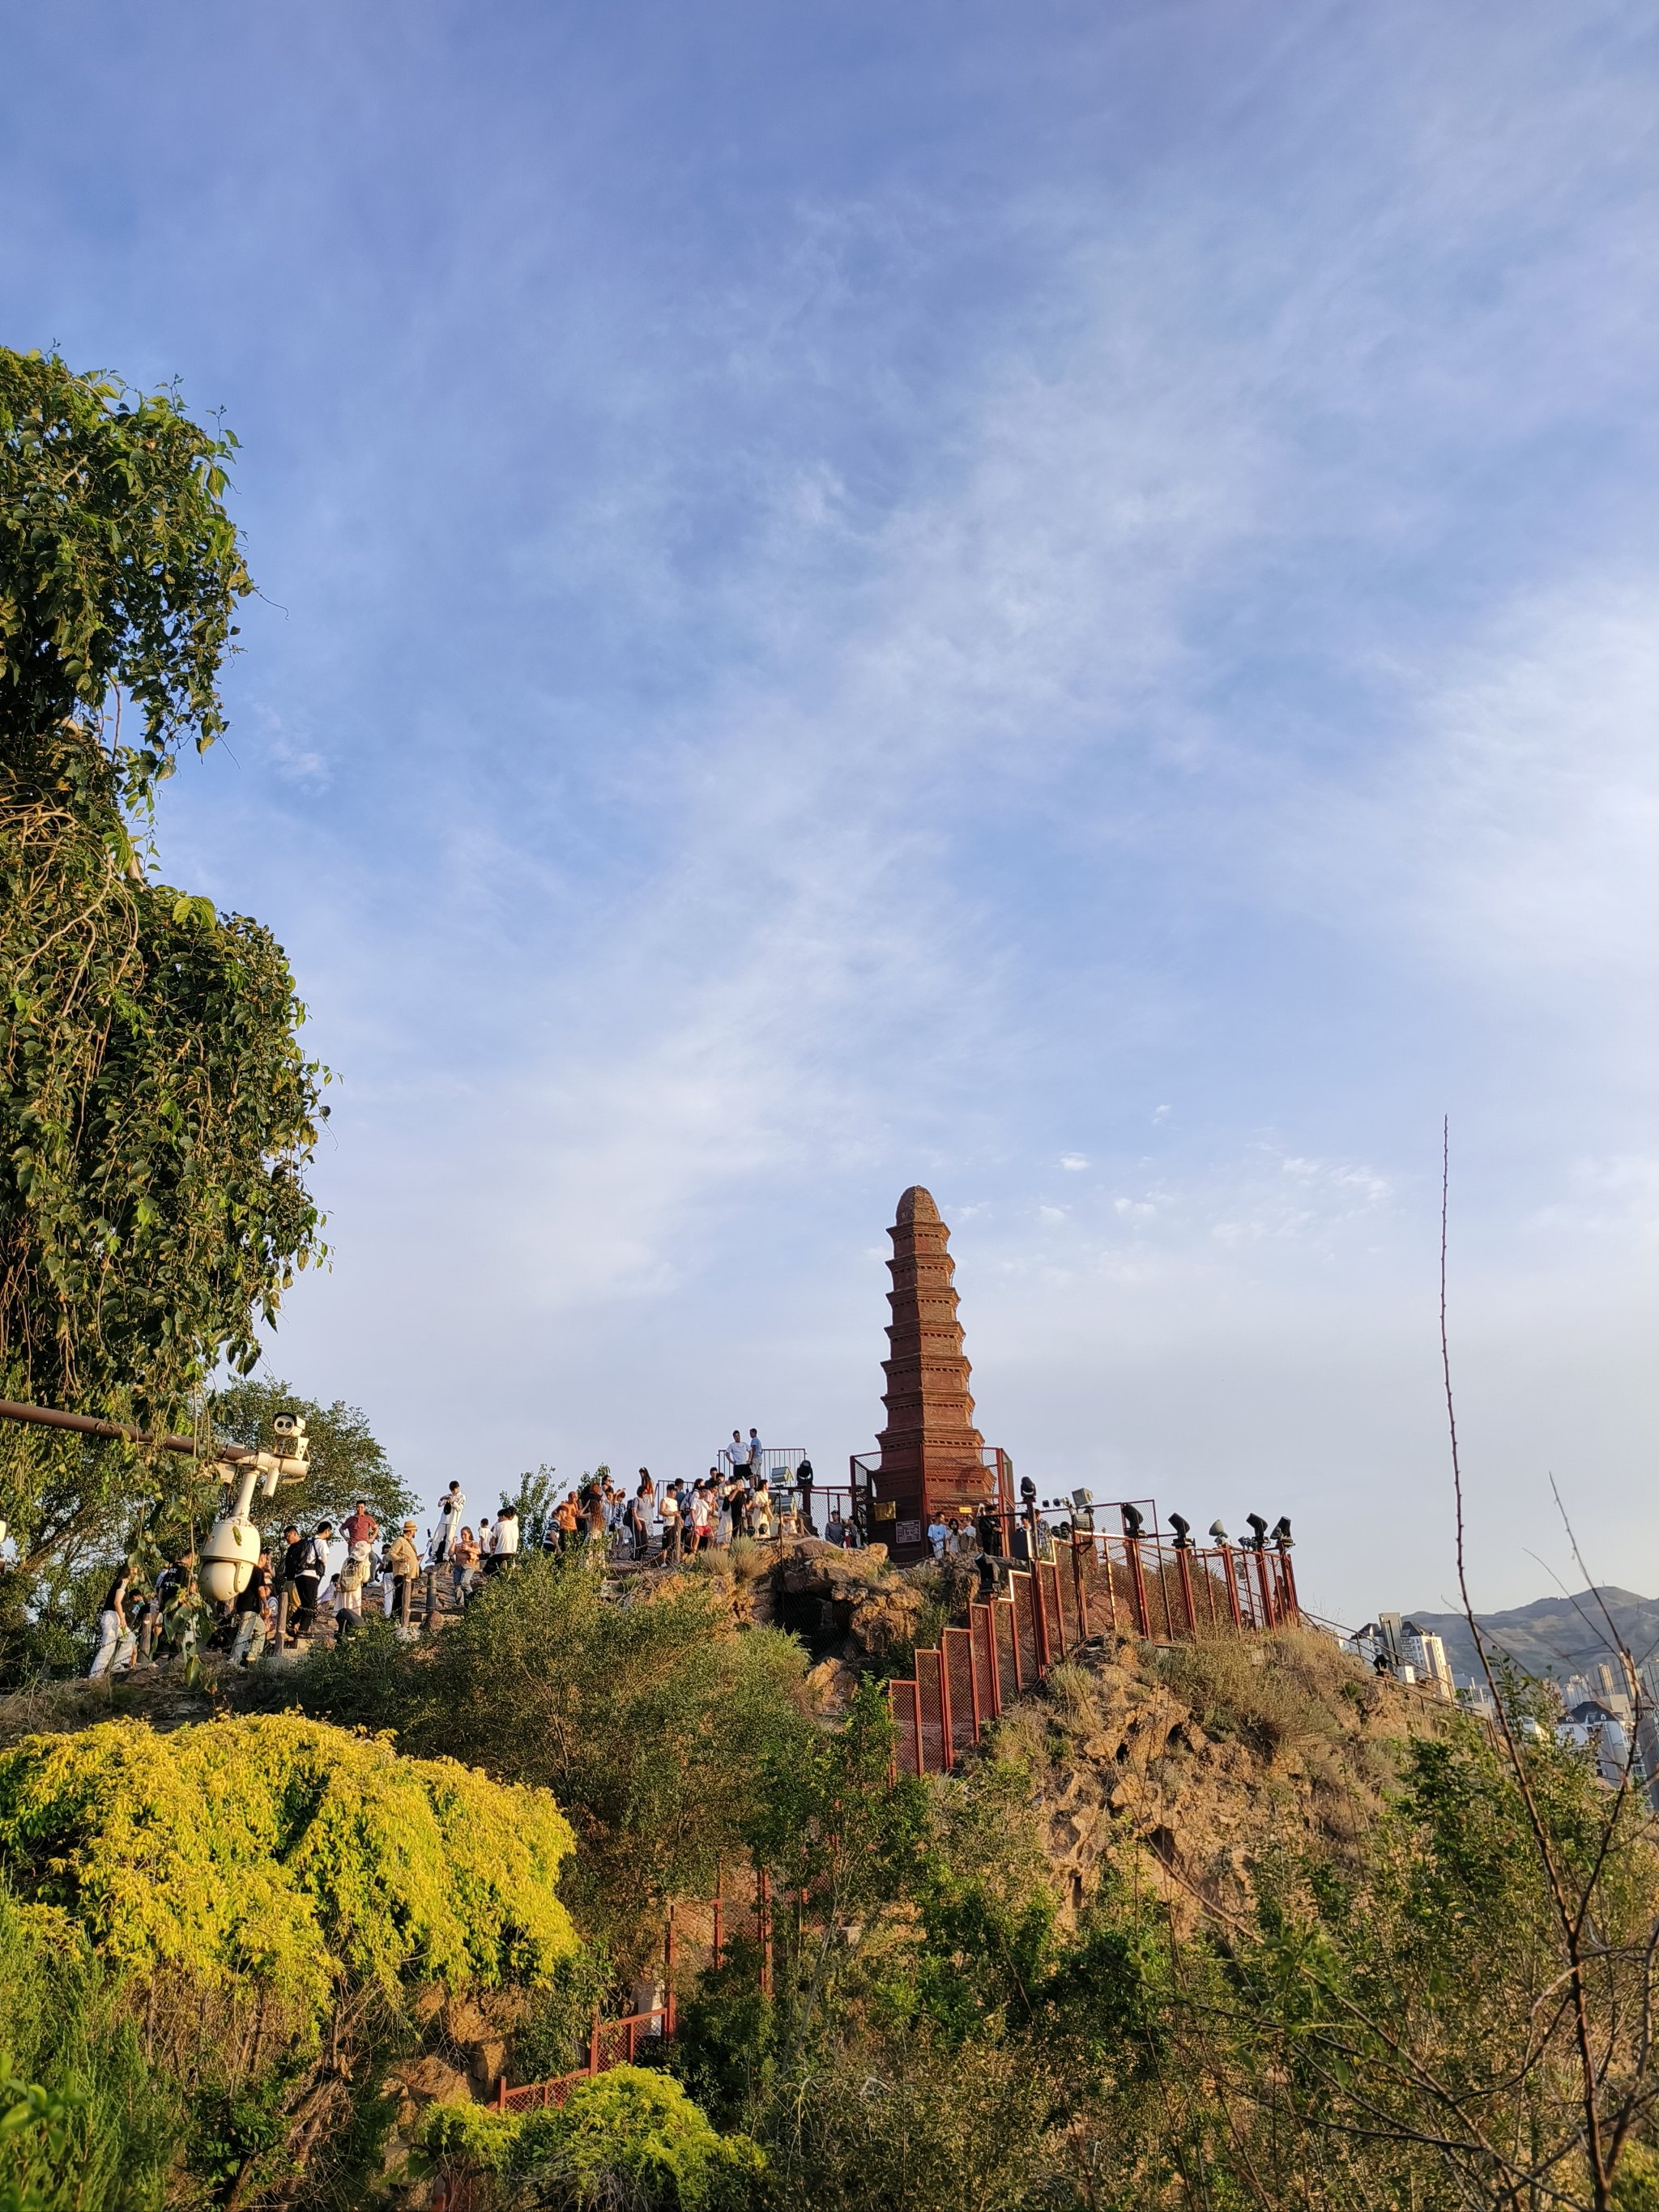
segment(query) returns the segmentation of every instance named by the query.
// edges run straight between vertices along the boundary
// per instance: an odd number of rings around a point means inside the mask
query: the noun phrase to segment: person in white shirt
[[[663,1565],[678,1562],[681,1554],[682,1528],[682,1501],[680,1486],[678,1482],[665,1489],[657,1509],[662,1525],[662,1536],[659,1563]]]
[[[936,1516],[927,1528],[927,1534],[932,1553],[935,1559],[943,1559],[950,1546],[952,1531],[942,1517]]]
[[[459,1481],[452,1481],[446,1494],[440,1502],[438,1530],[432,1551],[433,1565],[442,1565],[449,1557],[453,1543],[461,1526],[465,1501]]]
[[[510,1504],[501,1507],[496,1521],[495,1542],[487,1572],[499,1572],[504,1565],[515,1558],[519,1549],[520,1534],[516,1509]]]

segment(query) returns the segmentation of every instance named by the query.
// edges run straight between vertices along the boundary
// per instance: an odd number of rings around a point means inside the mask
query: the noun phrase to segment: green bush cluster
[[[585,1932],[605,1942],[620,1972],[630,1972],[655,1951],[668,1899],[709,1894],[723,1869],[746,1857],[749,1832],[763,1813],[769,1774],[809,1752],[814,1733],[797,1699],[805,1658],[795,1639],[769,1629],[738,1633],[726,1590],[703,1577],[674,1577],[623,1605],[606,1598],[579,1557],[527,1557],[514,1573],[495,1578],[432,1647],[414,1656],[374,1625],[310,1663],[283,1693],[340,1723],[392,1730],[407,1753],[471,1760],[498,1779],[550,1790],[571,1819],[579,1843],[563,1890]]]
[[[387,2063],[418,2040],[410,2002],[424,1989],[531,1990],[550,1984],[577,1944],[556,1887],[571,1845],[570,1829],[546,1793],[497,1783],[451,1761],[403,1759],[389,1744],[294,1715],[221,1719],[163,1735],[130,1720],[24,1740],[0,1756],[0,2002],[19,2076],[70,2100],[59,2120],[80,2212],[237,2202],[277,2184],[300,2202],[350,2204],[371,2184],[394,2112],[380,2091]],[[47,2137],[37,2130],[17,2185],[42,2188]]]
[[[433,2164],[490,2174],[508,2184],[501,2201],[589,2212],[623,2203],[641,2212],[714,2212],[717,2206],[745,2203],[766,2163],[757,2147],[746,2136],[719,2134],[675,2081],[658,2072],[625,2065],[574,2086],[563,2106],[513,2117],[471,2107],[437,2107],[428,2116],[422,2142]]]
[[[134,1974],[176,1974],[198,1990],[254,1987],[270,1993],[301,2027],[320,2021],[340,1980],[391,1988],[415,1976],[488,1985],[544,1977],[574,1940],[556,1885],[573,1838],[555,1803],[541,1793],[501,1786],[454,1762],[401,1759],[388,1745],[293,1716],[221,1719],[161,1736],[137,1721],[109,1721],[74,1735],[28,1738],[0,1757],[0,1867],[21,1899],[69,1916],[112,1968]]]

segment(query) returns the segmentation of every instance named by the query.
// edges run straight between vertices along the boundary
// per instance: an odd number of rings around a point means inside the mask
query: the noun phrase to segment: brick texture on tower
[[[880,1457],[875,1487],[878,1498],[894,1501],[896,1546],[901,1554],[916,1550],[927,1520],[940,1510],[963,1512],[989,1500],[995,1487],[974,1412],[946,1227],[929,1192],[919,1186],[903,1193],[892,1228],[890,1355],[884,1361],[886,1423],[879,1435]]]

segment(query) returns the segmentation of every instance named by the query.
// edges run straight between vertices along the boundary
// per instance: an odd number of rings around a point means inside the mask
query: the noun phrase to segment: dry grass
[[[1269,1762],[1285,1753],[1346,1745],[1357,1732],[1359,1719],[1376,1703],[1364,1670],[1324,1635],[1304,1630],[1285,1630],[1268,1637],[1218,1636],[1178,1645],[1156,1653],[1156,1674],[1188,1705],[1212,1736],[1237,1739]]]
[[[227,1700],[226,1692],[239,1692],[246,1686],[246,1677],[221,1684],[219,1669],[204,1666],[201,1680],[194,1689],[185,1686],[180,1668],[161,1671],[149,1668],[110,1680],[47,1679],[0,1697],[0,1750],[34,1733],[72,1733],[113,1717],[140,1718],[161,1731],[207,1718]]]

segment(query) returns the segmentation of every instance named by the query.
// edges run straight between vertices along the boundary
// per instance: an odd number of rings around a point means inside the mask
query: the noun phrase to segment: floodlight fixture
[[[1139,1508],[1131,1504],[1124,1503],[1120,1507],[1123,1532],[1127,1539],[1139,1539],[1144,1532],[1144,1516]]]
[[[1282,1515],[1271,1531],[1271,1540],[1281,1553],[1285,1552],[1293,1547],[1294,1540],[1291,1534],[1290,1516]]]
[[[1231,1540],[1228,1532],[1221,1521],[1218,1517],[1211,1524],[1209,1534],[1212,1540],[1218,1546],[1227,1546]]]
[[[1264,1516],[1252,1512],[1245,1516],[1252,1533],[1251,1537],[1246,1540],[1247,1548],[1260,1552],[1265,1549],[1267,1539],[1267,1524]]]
[[[1174,1547],[1180,1551],[1192,1550],[1194,1547],[1190,1533],[1190,1522],[1181,1515],[1172,1511],[1169,1516],[1174,1534]]]

